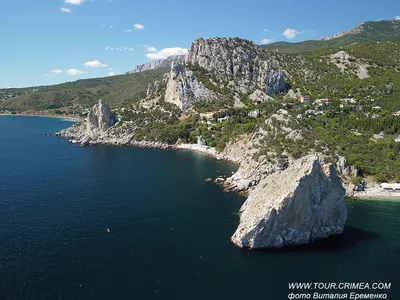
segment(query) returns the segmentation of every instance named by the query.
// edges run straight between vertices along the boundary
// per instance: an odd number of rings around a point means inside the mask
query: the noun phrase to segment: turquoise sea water
[[[387,299],[400,300],[400,202],[351,200],[347,202],[349,213],[346,229],[343,235],[305,247],[287,249],[283,251],[249,251],[236,248],[229,242],[238,222],[237,212],[244,198],[223,191],[213,183],[207,183],[204,179],[235,171],[235,167],[192,152],[122,147],[80,147],[60,138],[44,136],[44,132],[54,132],[69,126],[69,122],[51,118],[2,116],[0,123],[0,299],[243,299],[254,298],[275,300],[286,299],[291,292],[288,287],[289,282],[384,282],[392,284],[391,290],[357,292],[388,293]]]

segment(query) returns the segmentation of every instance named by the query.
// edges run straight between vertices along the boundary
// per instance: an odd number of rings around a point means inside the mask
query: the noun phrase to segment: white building
[[[260,115],[260,110],[258,109],[257,109],[250,111],[248,114],[248,116],[254,118],[258,118]]]
[[[224,116],[226,117],[218,118],[217,121],[218,123],[227,122],[231,121],[230,120],[230,117],[228,116]]]
[[[400,191],[400,184],[398,183],[388,184],[390,183],[382,183],[380,186],[381,189],[391,191]]]

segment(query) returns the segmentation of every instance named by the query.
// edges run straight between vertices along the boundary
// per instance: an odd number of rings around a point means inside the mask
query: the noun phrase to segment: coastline
[[[18,116],[35,117],[39,117],[54,118],[63,119],[68,121],[79,122],[84,120],[84,118],[76,117],[65,115],[55,115],[37,114],[26,114],[22,113],[18,114],[6,114],[0,113],[0,116]]]
[[[382,202],[398,202],[400,201],[400,197],[392,196],[394,197],[386,196],[361,196],[359,197],[351,197],[353,198],[346,197],[346,201],[365,201]]]
[[[220,161],[224,161],[234,165],[240,165],[240,162],[236,161],[230,157],[222,153],[219,153],[215,148],[206,146],[200,146],[196,144],[189,144],[185,143],[172,145],[151,141],[138,141],[132,140],[127,143],[122,143],[114,141],[107,141],[103,140],[103,141],[90,144],[92,146],[101,145],[122,146],[144,148],[166,149],[180,151],[188,151],[200,153],[206,155],[210,158]],[[355,200],[372,200],[379,201],[383,199],[390,200],[400,200],[400,192],[383,191],[378,185],[374,184],[366,188],[366,190],[358,192],[354,191],[346,194],[346,199]],[[66,136],[59,136],[61,137],[69,139],[69,142],[75,144],[80,144],[77,141]]]
[[[232,164],[237,165],[239,164],[239,162],[234,160],[223,154],[218,152],[215,148],[206,146],[200,146],[196,144],[188,144],[184,143],[182,144],[177,144],[173,146],[173,149],[178,150],[187,150],[200,153],[205,154],[209,157],[220,161],[226,161]]]
[[[122,143],[114,141],[104,141],[104,140],[100,142],[91,143],[87,144],[91,146],[101,145],[122,146],[143,148],[164,149],[174,150],[179,151],[188,151],[200,153],[206,155],[211,158],[220,161],[225,161],[231,164],[235,165],[239,165],[240,163],[223,154],[219,153],[215,148],[211,147],[207,147],[199,146],[196,144],[185,144],[187,143],[179,144],[175,144],[171,145],[153,141],[140,141],[132,140],[127,143]],[[79,144],[81,143],[71,137],[59,135],[60,137],[68,139],[70,143],[75,144]]]
[[[375,184],[368,187],[367,187],[365,191],[356,192],[356,191],[352,192],[352,194],[348,195],[348,198],[353,199],[366,199],[379,198],[396,199],[400,200],[400,192],[388,191],[383,190],[379,187],[380,186]]]
[[[140,141],[134,140],[134,133],[132,129],[128,130],[119,130],[119,129],[103,132],[101,135],[87,136],[85,124],[79,124],[65,129],[55,134],[57,136],[68,139],[70,143],[85,146],[105,145],[134,147],[145,148],[152,148],[178,150],[183,150],[201,153],[219,161],[225,161],[235,165],[240,165],[241,161],[240,153],[229,151],[220,153],[215,148],[203,145],[184,143],[166,144],[161,142],[149,141]],[[400,199],[400,192],[383,190],[375,183],[370,184],[362,191],[353,191],[353,186],[341,183],[346,190],[346,198],[350,199],[355,198],[389,198]],[[246,175],[241,173],[233,179],[237,180],[246,179],[245,185],[250,186],[250,181],[246,178],[241,178]],[[253,186],[257,184],[259,180],[256,182],[252,183]],[[49,116],[61,118],[64,116]],[[82,119],[74,118],[74,121]],[[243,188],[238,190],[244,190]],[[45,117],[50,117],[45,115]]]

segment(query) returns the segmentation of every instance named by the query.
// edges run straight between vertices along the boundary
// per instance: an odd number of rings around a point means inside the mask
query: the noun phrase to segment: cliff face
[[[236,38],[212,38],[208,39],[197,39],[191,46],[186,59],[186,63],[193,65],[197,65],[206,70],[219,77],[233,77],[238,81],[238,85],[249,90],[259,87],[268,93],[273,95],[282,92],[287,91],[287,88],[283,71],[279,69],[279,63],[273,56],[273,54],[265,50],[261,49],[254,43]]]
[[[278,248],[289,245],[297,245],[306,244],[318,239],[322,239],[332,235],[339,234],[343,231],[345,222],[347,218],[347,211],[344,200],[345,192],[332,164],[322,165],[317,156],[308,156],[300,159],[289,166],[286,170],[272,174],[264,179],[260,183],[250,195],[240,210],[240,223],[232,238],[232,242],[240,247],[257,248]]]
[[[184,67],[185,66],[181,64],[177,64],[173,63],[171,69],[165,93],[165,100],[178,106],[181,110],[185,110],[191,107],[194,102],[203,100],[206,101],[217,101],[221,98],[215,93],[208,89],[194,76],[193,72]]]
[[[106,104],[99,100],[99,103],[93,106],[90,111],[87,118],[86,125],[86,136],[96,136],[106,131],[111,127],[119,121],[116,116]]]
[[[164,67],[169,67],[174,62],[183,62],[185,59],[185,55],[174,55],[172,56],[167,57],[169,58],[151,61],[147,63],[135,66],[133,70],[132,70],[126,73],[131,74],[145,71]]]
[[[236,38],[212,38],[208,39],[197,39],[191,46],[184,63],[173,62],[165,95],[165,101],[176,104],[183,110],[190,108],[196,101],[220,101],[225,99],[226,95],[223,94],[222,90],[227,89],[238,99],[241,93],[248,94],[258,89],[271,95],[287,91],[288,87],[285,80],[286,75],[278,60],[274,54],[264,49],[261,49],[254,43]],[[200,79],[198,73],[203,73]],[[207,85],[203,81],[207,79]]]
[[[63,130],[56,135],[71,138],[74,143],[79,143],[83,145],[102,143],[106,143],[108,139],[119,141],[123,144],[125,140],[127,143],[134,135],[126,132],[122,133],[120,132],[112,131],[113,127],[118,121],[117,117],[105,103],[99,100],[98,104],[94,105],[89,112],[85,122],[79,123],[69,128]]]

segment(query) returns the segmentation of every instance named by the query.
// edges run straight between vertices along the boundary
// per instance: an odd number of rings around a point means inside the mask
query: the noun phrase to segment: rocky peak
[[[306,244],[318,239],[322,239],[342,232],[347,218],[347,211],[345,203],[345,191],[336,173],[334,166],[330,164],[322,164],[317,156],[309,155],[296,161],[283,171],[274,173],[261,181],[240,209],[240,222],[238,228],[232,238],[233,243],[240,247],[259,248],[278,248],[289,245],[297,245]]]
[[[236,38],[213,38],[205,39],[201,38],[194,41],[191,46],[186,59],[186,63],[195,65],[196,64],[208,71],[219,74],[228,75],[236,75],[244,71],[248,67],[247,65],[257,57],[258,50],[258,46],[254,43]]]
[[[83,146],[93,144],[101,143],[105,137],[108,137],[114,135],[110,132],[110,128],[114,126],[118,121],[117,117],[111,110],[107,104],[105,104],[100,98],[99,102],[92,107],[89,112],[85,122],[82,122],[75,124],[69,128],[63,130],[56,135],[71,138],[71,143],[78,143]]]
[[[196,101],[220,101],[227,100],[227,88],[233,97],[243,94],[253,94],[257,89],[264,99],[270,99],[268,95],[274,95],[289,90],[285,80],[286,73],[282,67],[280,61],[274,53],[259,47],[255,43],[237,38],[199,38],[193,42],[186,56],[185,62],[172,62],[165,90],[165,101],[176,104],[182,110],[190,109]],[[148,86],[147,96],[150,100],[156,96],[156,84]]]
[[[201,38],[194,41],[190,48],[185,61],[190,66],[197,66],[209,72],[222,82],[228,79],[234,79],[237,84],[237,89],[243,92],[249,92],[254,90],[259,87],[266,92],[273,95],[282,92],[287,91],[287,86],[285,82],[285,73],[279,68],[280,64],[275,58],[274,54],[265,49],[259,48],[255,43],[237,38],[213,38],[205,39]]]
[[[92,107],[87,117],[86,126],[86,136],[95,136],[101,133],[106,131],[116,123],[118,122],[116,115],[112,112],[108,105],[106,104],[100,99],[98,103]]]

